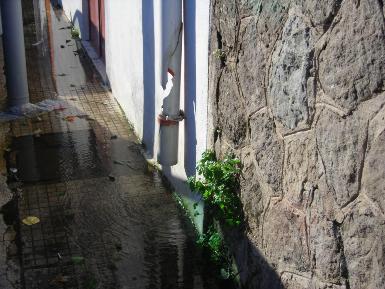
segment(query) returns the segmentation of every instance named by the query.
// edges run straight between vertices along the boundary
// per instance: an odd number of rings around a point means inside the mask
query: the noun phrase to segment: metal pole
[[[29,102],[29,98],[27,74],[25,52],[24,35],[21,0],[0,0],[3,32],[3,41],[5,65],[5,71],[9,105],[12,107],[25,105]]]

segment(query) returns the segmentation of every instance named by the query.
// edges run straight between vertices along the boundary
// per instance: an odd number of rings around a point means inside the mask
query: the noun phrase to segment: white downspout
[[[161,64],[160,62],[161,71],[160,75],[162,88],[166,89],[169,77],[172,78],[172,87],[168,96],[164,98],[161,112],[158,118],[160,128],[158,161],[161,165],[172,166],[177,164],[178,160],[179,123],[183,118],[183,113],[180,109],[180,93],[181,71],[182,37],[183,30],[182,17],[182,8],[183,10],[182,0],[161,0],[160,5],[161,17],[160,15],[161,38],[160,42],[161,56]]]

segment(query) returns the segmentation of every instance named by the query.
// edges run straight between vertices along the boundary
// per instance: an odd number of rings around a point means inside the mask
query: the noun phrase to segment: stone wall
[[[320,288],[346,289],[361,288],[385,288],[385,64],[384,0],[211,0],[210,85],[211,144],[219,157],[231,150],[241,158],[244,166],[240,192],[248,225],[247,234],[238,240],[236,254],[241,273],[241,279],[246,288]]]

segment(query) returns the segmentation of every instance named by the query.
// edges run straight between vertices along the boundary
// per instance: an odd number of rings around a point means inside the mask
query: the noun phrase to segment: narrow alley
[[[12,198],[1,210],[7,226],[3,235],[1,254],[0,288],[38,289],[55,288],[79,289],[160,288],[219,288],[207,271],[200,251],[195,242],[196,236],[191,223],[179,207],[169,188],[165,186],[159,173],[147,163],[141,153],[141,148],[117,102],[105,87],[82,48],[80,41],[71,37],[71,24],[60,8],[53,7],[49,1],[45,1],[45,7],[33,6],[40,1],[23,0],[23,13],[30,103],[38,103],[48,99],[57,104],[52,111],[13,120],[0,124],[9,127],[9,144],[5,147],[9,189],[12,193]],[[36,13],[36,9],[47,10],[43,13]]]
[[[0,236],[0,289],[385,289],[385,2],[369,0],[56,0],[0,0]]]

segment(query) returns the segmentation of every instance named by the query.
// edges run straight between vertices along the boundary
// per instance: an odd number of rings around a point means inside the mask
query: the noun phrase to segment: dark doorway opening
[[[90,42],[94,49],[104,62],[105,62],[105,0],[89,0],[89,16],[90,38]]]

